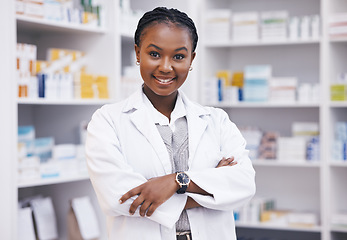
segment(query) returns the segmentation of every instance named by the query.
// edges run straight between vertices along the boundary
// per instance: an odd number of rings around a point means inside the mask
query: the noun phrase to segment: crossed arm
[[[173,195],[174,195],[179,188],[179,186],[175,179],[176,174],[172,173],[167,175],[150,179],[145,183],[138,186],[132,189],[123,195],[118,201],[122,204],[130,198],[134,196],[138,195],[131,205],[129,211],[130,214],[134,214],[137,208],[140,206],[140,216],[151,216],[158,207],[166,201]],[[187,189],[187,192],[195,193],[204,195],[208,195],[212,196],[211,194],[202,189],[192,181],[191,181]],[[216,168],[234,165],[238,163],[234,161],[234,157],[229,158],[224,158],[220,160]],[[185,209],[201,206],[196,202],[192,198],[188,197],[186,202]]]

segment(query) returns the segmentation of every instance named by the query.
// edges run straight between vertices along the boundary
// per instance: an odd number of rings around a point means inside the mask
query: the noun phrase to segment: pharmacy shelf
[[[267,224],[261,223],[244,223],[236,222],[236,227],[243,228],[247,228],[266,229],[276,230],[293,231],[314,232],[318,232],[317,233],[321,232],[322,228],[320,226],[306,227],[298,227],[284,226],[272,224],[273,225],[266,223]]]
[[[204,45],[209,48],[222,47],[240,47],[259,46],[267,46],[286,45],[292,45],[311,44],[318,44],[322,41],[318,39],[316,40],[293,40],[273,41],[268,41],[248,42],[237,43],[239,42],[231,42],[233,41],[227,42],[206,42]]]
[[[316,161],[312,161],[312,162],[304,160],[300,161],[302,162],[298,162],[298,161],[293,159],[293,161],[287,160],[289,161],[277,160],[252,160],[252,162],[253,166],[258,167],[256,166],[273,167],[300,167],[315,168],[319,168],[321,165],[321,163]]]
[[[346,108],[347,106],[347,101],[338,101],[340,102],[336,101],[331,101],[330,103],[330,107],[337,108]]]
[[[331,226],[331,230],[332,232],[347,233],[347,227],[345,226],[346,227],[340,226]]]
[[[214,107],[225,108],[317,108],[319,107],[319,103],[290,103],[270,102],[240,102],[238,103],[231,103],[233,104],[227,103],[220,103],[213,105]]]
[[[107,32],[107,30],[99,27],[91,26],[80,24],[67,23],[39,18],[30,17],[22,15],[16,15],[17,25],[17,29],[22,32],[28,32],[26,31],[35,32],[52,32],[67,33],[69,32],[74,34],[79,33],[91,33],[102,34]]]
[[[39,186],[56,184],[70,182],[80,181],[85,180],[89,180],[89,177],[87,173],[83,174],[78,174],[71,176],[59,177],[55,177],[43,179],[36,179],[24,181],[18,183],[18,188],[23,188]]]
[[[347,169],[347,161],[334,161],[336,162],[331,162],[330,165],[332,167],[338,167],[338,168],[342,167],[346,167]]]
[[[347,35],[346,37],[336,38],[330,38],[330,42],[334,43],[343,42],[347,43]]]
[[[45,98],[39,99],[18,98],[16,103],[26,105],[24,104],[31,105],[102,105],[115,102],[115,100],[111,99],[73,99],[69,100],[49,99],[43,99]]]

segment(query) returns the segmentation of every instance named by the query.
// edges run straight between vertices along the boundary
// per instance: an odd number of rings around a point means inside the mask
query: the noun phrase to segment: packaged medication
[[[310,18],[308,16],[304,16],[301,18],[300,25],[300,36],[301,40],[308,40],[310,35]]]
[[[206,41],[211,42],[226,42],[230,40],[231,38],[231,11],[226,9],[210,9],[206,12],[205,16],[206,36]]]
[[[331,84],[330,89],[330,97],[331,101],[346,101],[347,99],[347,84]]]
[[[335,13],[331,15],[329,21],[329,33],[330,37],[335,38],[347,37],[347,30],[346,26],[347,22],[347,13]]]
[[[318,40],[320,36],[320,16],[318,15],[313,15],[310,20],[312,21],[310,22],[311,28],[311,37],[312,39],[316,39]]]
[[[277,78],[273,78],[273,77],[269,79],[269,101],[276,102],[287,102],[292,103],[296,101],[296,93],[298,81],[297,78],[293,77],[289,77],[285,78],[286,77]]]
[[[234,42],[238,42],[242,43],[247,42],[255,42],[259,41],[259,13],[257,12],[234,12],[232,16],[232,38]]]
[[[250,65],[245,67],[244,74],[244,86],[243,91],[244,101],[255,102],[266,101],[268,100],[269,92],[269,80],[272,75],[272,67],[269,65]]]
[[[43,18],[44,16],[44,4],[43,0],[41,1],[35,0],[31,0],[29,1],[25,1],[24,6],[24,14],[32,17]]]
[[[260,35],[261,33],[260,39],[263,41],[283,41],[287,39],[287,30],[288,12],[286,11],[273,11],[269,12],[261,12],[260,17],[260,31],[261,29]]]
[[[288,36],[289,40],[294,40],[294,41],[299,39],[299,18],[295,16],[289,19],[288,32]]]
[[[24,0],[16,0],[15,4],[16,14],[24,14],[24,9],[25,7]]]

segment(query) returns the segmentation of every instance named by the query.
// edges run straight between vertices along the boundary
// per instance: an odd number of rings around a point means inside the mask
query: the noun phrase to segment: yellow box
[[[347,85],[345,84],[332,84],[330,87],[330,93],[331,101],[346,101],[347,99]]]
[[[226,70],[219,70],[221,71],[217,71],[216,76],[218,79],[222,79],[224,81],[224,85],[227,86],[231,86],[231,78],[232,80],[231,76],[232,76],[230,71]]]
[[[244,73],[242,72],[236,72],[233,74],[232,81],[232,86],[233,86],[237,87],[242,88],[244,84]]]

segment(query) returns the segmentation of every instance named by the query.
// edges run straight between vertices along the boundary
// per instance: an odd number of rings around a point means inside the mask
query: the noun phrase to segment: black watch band
[[[185,193],[187,189],[187,185],[183,185],[180,187],[181,188],[176,191],[178,194],[184,194]]]

